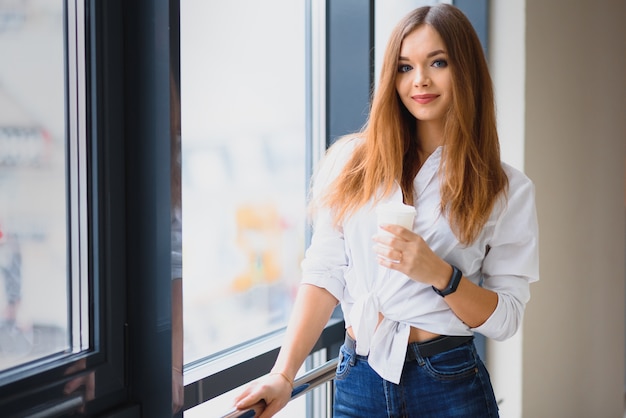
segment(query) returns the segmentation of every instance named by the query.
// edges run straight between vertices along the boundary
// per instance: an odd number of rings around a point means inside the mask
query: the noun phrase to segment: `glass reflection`
[[[173,73],[171,73],[170,80],[171,108],[171,130],[170,134],[171,146],[171,181],[170,185],[171,199],[171,264],[172,318],[172,413],[180,412],[184,404],[183,357],[183,316],[182,257],[182,212],[181,179],[181,153],[180,98],[178,84]]]
[[[65,155],[65,126],[63,1],[0,1],[0,130],[0,282],[0,358],[0,371],[69,348],[68,329],[66,188]]]
[[[84,358],[75,362],[66,369],[64,373],[66,375],[77,375],[67,382],[63,388],[64,395],[69,396],[75,394],[81,394],[80,403],[76,412],[83,413],[86,411],[87,403],[95,399],[96,383],[95,372],[82,373],[87,367],[87,360]]]
[[[207,2],[203,0],[181,0],[181,63],[184,327],[184,359],[188,363],[283,327],[287,322],[299,276],[299,264],[304,251],[306,211],[305,48],[305,2],[292,0]]]

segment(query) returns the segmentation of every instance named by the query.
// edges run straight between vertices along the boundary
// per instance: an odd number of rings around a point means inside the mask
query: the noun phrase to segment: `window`
[[[68,243],[68,203],[69,191],[66,186],[68,159],[66,152],[70,140],[66,125],[64,67],[65,44],[63,21],[63,1],[49,2],[0,2],[0,53],[3,58],[0,62],[0,279],[2,283],[0,297],[0,372],[61,352],[71,351],[75,344],[70,340],[72,330],[70,313],[67,308],[74,295],[80,301],[80,294],[71,295],[72,280],[79,277],[78,271],[71,272],[69,260],[73,259]],[[79,202],[72,201],[73,210],[79,209]],[[75,141],[71,146],[75,153],[77,147]]]
[[[299,264],[305,248],[305,210],[307,187],[307,143],[305,113],[305,3],[289,0],[275,0],[270,3],[247,0],[208,2],[201,0],[182,0],[181,5],[181,83],[183,238],[184,362],[189,363],[279,330],[286,325],[299,279]]]
[[[182,0],[181,7],[181,92],[184,336],[184,361],[189,369],[195,364],[212,363],[214,372],[233,364],[218,362],[217,358],[245,345],[269,341],[261,351],[277,347],[281,332],[288,320],[300,277],[299,266],[305,247],[307,190],[311,153],[307,136],[306,113],[306,95],[305,2],[293,0],[208,2],[201,0]],[[187,411],[185,415],[204,414],[206,410],[226,412],[230,407],[233,394],[227,393],[205,404]],[[305,406],[301,400],[289,407],[301,411]],[[250,356],[250,351],[238,358]]]
[[[344,68],[344,72],[333,82],[353,86],[352,79],[357,74],[359,91],[344,89],[358,105],[332,119],[346,126],[342,119],[349,115],[355,130],[363,123],[362,108],[366,107],[369,88],[369,5],[339,7],[346,15],[328,8],[325,1],[274,1],[270,4],[247,1],[212,3],[184,0],[181,4],[181,71],[184,319],[185,323],[185,414],[218,413],[229,409],[233,394],[228,392],[268,371],[277,352],[300,278],[300,262],[307,244],[307,189],[312,169],[327,145],[326,109],[329,104],[326,68],[328,43],[326,26],[330,16],[340,15],[329,24],[346,29],[345,20],[358,21],[357,42],[363,67],[352,72],[341,57],[331,65]],[[335,357],[344,336],[343,321],[334,317],[301,372]],[[326,387],[294,402],[283,414],[315,416],[329,404]]]
[[[109,260],[122,260],[118,218],[112,216],[111,207],[119,204],[123,189],[105,191],[111,182],[105,182],[101,174],[110,169],[101,150],[98,112],[105,100],[98,100],[102,87],[93,80],[107,81],[95,64],[95,57],[103,51],[94,49],[96,32],[102,30],[100,16],[80,1],[6,1],[0,2],[0,50],[3,58],[0,64],[0,171],[1,279],[0,304],[2,317],[0,325],[0,408],[3,416],[62,415],[81,410],[88,414],[99,412],[124,396],[123,342],[122,338],[125,302],[123,265]],[[106,142],[111,149],[119,139]],[[114,303],[121,303],[122,308],[111,309]],[[112,245],[114,235],[118,241]]]

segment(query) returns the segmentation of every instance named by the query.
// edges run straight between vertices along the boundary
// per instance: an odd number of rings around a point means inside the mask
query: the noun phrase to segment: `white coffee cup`
[[[404,204],[401,202],[390,202],[379,204],[376,209],[377,223],[380,227],[381,224],[390,224],[399,225],[409,230],[412,230],[416,211],[414,206]]]

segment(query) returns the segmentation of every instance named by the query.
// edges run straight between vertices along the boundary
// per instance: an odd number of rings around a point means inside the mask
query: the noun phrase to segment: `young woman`
[[[388,44],[368,123],[360,133],[343,138],[331,147],[313,181],[314,236],[302,264],[303,278],[285,340],[271,373],[250,385],[235,401],[240,410],[264,399],[266,406],[260,418],[271,417],[288,402],[295,375],[319,336],[337,303],[341,303],[346,325],[346,341],[342,348],[335,381],[334,417],[498,417],[498,409],[488,374],[476,351],[472,338],[474,331],[500,341],[517,332],[529,297],[529,283],[538,280],[537,226],[533,184],[525,175],[500,161],[492,85],[482,48],[469,20],[454,6],[442,4],[413,10],[395,27]],[[377,225],[376,206],[389,202],[402,202],[416,208],[412,231],[397,225]]]

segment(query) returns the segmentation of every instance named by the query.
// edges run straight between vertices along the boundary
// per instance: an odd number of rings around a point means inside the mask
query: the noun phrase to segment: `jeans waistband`
[[[440,336],[433,339],[422,342],[409,343],[405,361],[409,362],[417,360],[417,351],[419,355],[424,358],[433,356],[450,350],[473,341],[474,337],[472,336]],[[356,341],[353,339],[346,333],[344,344],[347,349],[352,351],[356,351]]]

